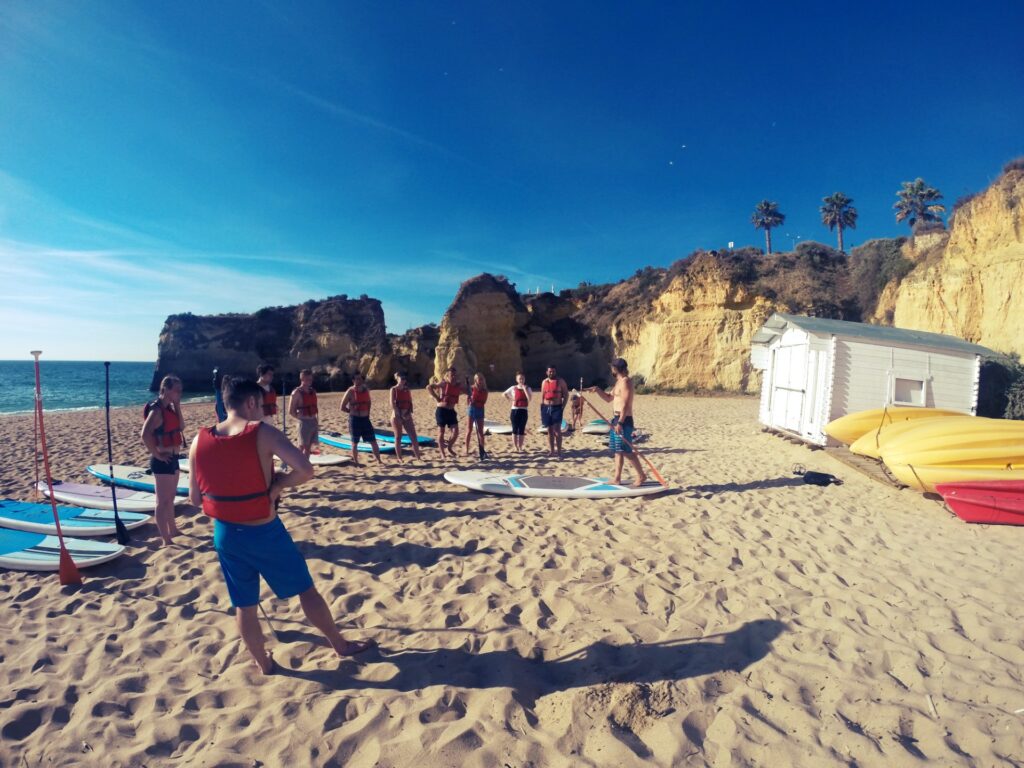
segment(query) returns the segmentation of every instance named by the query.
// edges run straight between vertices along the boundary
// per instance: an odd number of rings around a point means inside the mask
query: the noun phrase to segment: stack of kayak
[[[1024,422],[971,416],[956,412],[922,408],[908,409],[903,408],[862,412],[848,415],[827,425],[825,433],[849,445],[852,452],[882,460],[896,479],[915,490],[940,493],[953,511],[965,521],[1024,525]],[[859,432],[864,424],[868,429]]]

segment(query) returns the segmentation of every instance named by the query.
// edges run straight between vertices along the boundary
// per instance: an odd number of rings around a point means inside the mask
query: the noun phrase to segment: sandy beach
[[[880,484],[818,452],[761,431],[755,398],[639,396],[637,423],[652,435],[644,447],[673,488],[661,496],[616,502],[485,497],[447,484],[436,449],[426,449],[424,461],[320,468],[314,481],[286,495],[280,512],[347,638],[375,638],[381,647],[356,661],[339,661],[302,617],[297,600],[279,601],[263,586],[264,629],[283,674],[262,678],[241,646],[211,541],[212,523],[191,507],[178,507],[181,546],[160,549],[154,524],[138,530],[128,554],[84,573],[84,586],[61,588],[56,575],[0,571],[2,766],[508,766],[1024,766],[1024,634],[1019,621],[1024,529],[964,525],[935,500]],[[525,459],[513,455],[510,436],[489,437],[490,467],[608,476],[612,464],[602,438],[573,434],[561,463],[546,459],[532,412]],[[107,459],[102,410],[46,415],[54,477],[87,483],[84,465]],[[8,448],[0,476],[3,497],[30,499],[33,474],[31,414],[0,417],[0,436]],[[141,464],[140,407],[113,411],[115,462]],[[795,463],[842,478],[841,486],[809,487],[791,473]],[[337,394],[322,397],[322,429],[345,430]],[[186,405],[187,433],[213,420],[211,404]],[[429,398],[416,393],[417,421],[425,435],[434,433]],[[385,392],[374,392],[373,422],[385,426]],[[487,417],[506,419],[505,407],[490,407]],[[462,469],[480,466],[474,458],[458,460]]]

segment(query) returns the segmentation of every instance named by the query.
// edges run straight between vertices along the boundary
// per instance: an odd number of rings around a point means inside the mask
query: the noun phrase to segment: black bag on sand
[[[792,468],[795,475],[802,477],[803,483],[819,486],[841,485],[842,481],[833,475],[814,471],[808,471],[801,465],[796,465]]]

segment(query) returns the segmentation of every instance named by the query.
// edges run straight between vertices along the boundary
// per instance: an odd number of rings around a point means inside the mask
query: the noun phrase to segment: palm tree
[[[755,210],[751,217],[751,222],[757,229],[764,229],[766,241],[766,251],[769,256],[772,252],[770,230],[784,223],[785,219],[785,215],[778,210],[778,203],[767,200],[763,200],[756,205]]]
[[[898,223],[907,220],[912,230],[917,222],[941,222],[941,214],[945,212],[945,207],[937,202],[942,199],[942,195],[937,189],[927,186],[923,179],[919,177],[913,182],[903,182],[901,190],[897,192],[898,202],[893,206],[896,211],[896,219]]]
[[[852,205],[853,200],[841,192],[837,192],[830,196],[822,199],[824,204],[820,209],[823,223],[831,230],[838,229],[838,250],[844,253],[843,230],[855,228],[858,215],[857,211]]]

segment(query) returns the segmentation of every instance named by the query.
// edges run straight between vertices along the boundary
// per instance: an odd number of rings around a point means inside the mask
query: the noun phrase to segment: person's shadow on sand
[[[415,564],[425,569],[437,564],[443,556],[466,557],[478,554],[493,554],[494,550],[489,547],[480,548],[475,540],[461,546],[435,547],[408,542],[390,543],[362,546],[339,544],[322,544],[306,541],[297,541],[296,545],[305,558],[316,558],[345,567],[364,571],[378,576],[394,568],[403,567]]]
[[[410,692],[439,684],[464,688],[511,688],[518,702],[531,714],[537,699],[555,692],[605,683],[647,683],[666,680],[680,680],[728,670],[739,672],[768,654],[774,641],[786,627],[778,620],[761,619],[747,623],[733,631],[702,638],[617,646],[600,641],[576,652],[552,660],[530,659],[508,650],[477,653],[464,649],[407,649],[391,653],[383,650],[359,657],[362,663],[386,662],[398,668],[396,674],[387,680],[362,680],[351,674],[357,667],[347,660],[334,670],[280,670],[282,675],[311,681],[331,689],[376,689]]]

